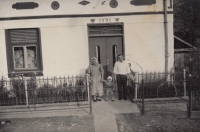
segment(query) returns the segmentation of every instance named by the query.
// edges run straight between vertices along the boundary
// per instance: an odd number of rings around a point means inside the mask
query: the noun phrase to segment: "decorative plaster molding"
[[[60,6],[60,5],[57,1],[53,1],[51,4],[51,8],[55,10],[57,10]]]
[[[131,0],[130,3],[131,5],[140,6],[149,5],[156,4],[156,0]]]
[[[91,19],[92,24],[95,20],[96,19]]]
[[[84,0],[80,2],[79,3],[79,4],[84,5],[84,6],[90,3],[89,1]]]
[[[21,3],[16,3],[12,5],[12,8],[15,9],[19,10],[22,9],[33,9],[38,7],[40,5],[38,3],[30,2],[19,2]]]
[[[119,18],[115,18],[115,19],[118,23],[119,19]]]
[[[119,5],[118,4],[117,0],[111,0],[110,3],[110,7],[115,8]]]

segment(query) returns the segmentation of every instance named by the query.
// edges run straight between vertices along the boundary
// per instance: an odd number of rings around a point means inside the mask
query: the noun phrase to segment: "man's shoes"
[[[124,95],[123,98],[125,100],[127,100],[127,96]]]
[[[93,102],[97,102],[98,101],[93,99]]]
[[[112,96],[112,101],[114,101],[114,96]]]
[[[118,100],[122,100],[122,98],[118,98]]]

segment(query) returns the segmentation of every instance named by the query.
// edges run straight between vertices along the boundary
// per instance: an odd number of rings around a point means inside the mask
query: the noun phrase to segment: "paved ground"
[[[102,101],[94,102],[92,102],[92,113],[94,117],[94,120],[95,132],[118,132],[115,116],[115,114],[126,113],[139,113],[139,110],[136,104],[133,103],[129,100],[119,100],[117,99],[117,95],[116,95],[114,103],[112,100],[106,101],[103,98]],[[43,117],[64,116],[71,116],[76,115],[81,116],[88,115],[90,114],[90,110],[88,106],[89,105],[72,106],[68,106],[64,105],[58,106],[54,105],[54,106],[43,107],[37,108],[36,112],[33,108],[29,109],[25,108],[26,109],[15,109],[9,110],[3,109],[5,110],[0,109],[0,119],[18,118],[22,118]]]
[[[93,110],[94,120],[95,132],[118,132],[115,116],[115,114],[124,113],[139,113],[139,110],[136,104],[133,103],[129,100],[119,100],[115,98],[115,101],[107,101],[101,100],[103,101],[94,102],[92,106]]]

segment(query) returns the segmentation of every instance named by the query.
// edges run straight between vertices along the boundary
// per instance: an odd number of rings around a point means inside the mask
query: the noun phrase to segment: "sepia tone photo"
[[[0,132],[121,132],[200,132],[200,61],[200,0],[51,0],[0,0],[0,121]]]

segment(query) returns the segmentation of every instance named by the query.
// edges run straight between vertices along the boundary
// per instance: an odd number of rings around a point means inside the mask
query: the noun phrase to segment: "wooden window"
[[[25,76],[29,76],[34,73],[34,74],[39,75],[43,75],[42,70],[43,72],[42,61],[42,56],[40,38],[39,29],[10,29],[6,30],[6,44],[7,54],[8,74],[10,78],[11,74],[22,74]]]

